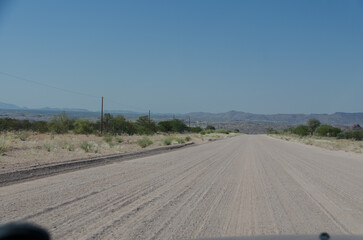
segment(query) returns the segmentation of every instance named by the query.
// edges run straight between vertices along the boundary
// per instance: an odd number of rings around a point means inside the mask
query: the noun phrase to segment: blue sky
[[[32,1],[20,0],[8,1],[0,0],[0,71],[48,85],[85,94],[77,94],[52,88],[0,74],[0,101],[33,108],[40,107],[57,107],[99,109],[101,95],[105,97],[105,108],[143,111],[184,113],[196,111],[219,112],[234,110],[256,113],[310,113],[363,112],[363,1],[335,0],[268,1],[214,1],[210,0],[150,1],[50,1],[42,0]]]

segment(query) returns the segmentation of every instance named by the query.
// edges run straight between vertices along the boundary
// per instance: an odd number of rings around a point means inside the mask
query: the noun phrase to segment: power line
[[[27,82],[45,87],[55,89],[61,91],[83,96],[100,99],[100,96],[96,96],[91,94],[80,92],[68,89],[62,88],[44,83],[27,78],[8,73],[6,72],[0,71],[0,74],[10,77],[14,79],[22,81]],[[148,111],[146,109],[142,109],[137,107],[121,103],[121,102],[113,100],[113,99],[106,96],[105,100],[112,105],[112,103],[116,106],[122,106],[120,107],[131,108],[127,110],[131,110],[133,109],[137,111],[146,112]],[[120,109],[113,109],[116,110],[122,110]]]
[[[0,70],[0,74],[8,76],[21,81],[28,82],[42,86],[55,89],[58,90],[70,93],[78,95],[81,95],[94,98],[100,98],[99,96],[91,95],[93,94],[84,93],[72,90],[67,89],[54,86],[40,82],[28,79],[29,78],[26,78],[15,75],[1,71]]]

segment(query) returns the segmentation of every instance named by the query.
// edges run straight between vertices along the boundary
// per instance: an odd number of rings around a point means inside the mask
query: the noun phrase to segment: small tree
[[[305,136],[309,135],[309,130],[308,126],[302,125],[297,126],[294,130],[294,133],[300,136]]]
[[[152,134],[156,132],[157,131],[157,127],[155,122],[151,120],[149,122],[149,117],[147,116],[141,116],[136,120],[137,130],[138,134]]]
[[[307,123],[307,125],[309,129],[310,134],[312,135],[315,131],[320,125],[321,124],[319,120],[315,119],[309,119]]]
[[[73,124],[73,128],[74,126],[73,132],[77,134],[89,134],[93,133],[94,129],[93,128],[93,124],[88,120],[77,119]]]
[[[108,132],[115,135],[117,134],[121,134],[125,133],[131,135],[135,134],[136,133],[136,129],[135,124],[126,120],[122,115],[116,115],[118,116],[111,118],[108,125],[107,132]]]
[[[62,134],[67,133],[70,128],[71,122],[65,112],[62,113],[57,115],[56,114],[53,118],[49,123],[49,129],[53,132],[57,133],[58,134]]]
[[[31,130],[35,132],[44,133],[49,131],[49,128],[47,122],[43,121],[37,121],[33,122],[31,126]]]
[[[202,128],[198,126],[194,126],[196,127],[191,127],[189,130],[190,132],[195,133],[200,133],[202,130]]]
[[[158,127],[159,131],[164,132],[177,132],[181,133],[188,129],[187,125],[181,120],[177,119],[173,119],[173,120],[162,121],[158,123]]]
[[[109,125],[112,118],[113,120],[113,115],[109,113],[108,113],[104,114],[103,122],[104,126],[105,133],[106,132],[110,131],[109,130]]]
[[[335,137],[339,136],[338,135],[341,131],[341,129],[339,128],[334,127],[330,125],[321,125],[315,130],[315,134],[319,136]]]
[[[211,125],[206,125],[208,126],[204,129],[207,130],[212,130],[213,131],[217,129],[215,127]]]

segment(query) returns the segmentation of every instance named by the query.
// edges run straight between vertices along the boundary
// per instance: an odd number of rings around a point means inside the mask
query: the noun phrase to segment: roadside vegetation
[[[71,119],[64,113],[56,115],[50,122],[40,121],[35,121],[19,120],[8,118],[0,119],[0,172],[17,169],[23,167],[27,167],[55,162],[68,161],[76,159],[139,151],[145,148],[154,148],[193,142],[198,144],[204,142],[227,137],[233,135],[236,131],[216,129],[211,125],[204,129],[198,126],[188,127],[182,120],[176,119],[158,122],[149,121],[148,116],[143,116],[135,121],[131,121],[127,120],[121,115],[114,116],[110,114],[105,114],[104,119],[103,134],[101,135],[99,131],[100,127],[100,122],[92,122],[86,119]]]
[[[267,129],[267,133],[272,136],[285,140],[290,141],[302,142],[308,145],[312,145],[321,147],[333,150],[342,150],[346,151],[359,153],[363,153],[363,130],[358,124],[358,129],[351,129],[343,130],[340,128],[325,124],[321,124],[319,120],[315,119],[308,120],[306,125],[299,125],[294,128],[287,128],[281,131],[277,131],[271,128]]]
[[[220,133],[227,134],[231,133],[231,130],[221,129],[217,129],[213,126],[209,125],[204,129],[199,126],[188,127],[182,120],[176,119],[161,121],[157,123],[146,116],[141,116],[135,121],[126,120],[124,116],[120,115],[114,116],[111,114],[108,113],[104,114],[103,133],[109,136],[125,135],[152,135],[158,133],[200,133],[203,135],[213,133]],[[56,115],[48,122],[42,121],[19,120],[11,118],[0,118],[0,132],[9,132],[13,131],[22,133],[21,139],[26,140],[29,136],[29,132],[41,133],[60,134],[72,133],[77,134],[91,134],[100,135],[100,121],[92,122],[87,119],[70,119],[65,112],[60,114]],[[234,130],[233,132],[239,132],[238,130]]]

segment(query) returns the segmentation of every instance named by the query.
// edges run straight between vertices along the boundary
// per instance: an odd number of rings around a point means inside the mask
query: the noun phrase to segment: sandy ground
[[[267,136],[256,136],[242,135],[235,137],[159,155],[72,172],[8,186],[0,188],[0,218],[2,222],[17,220],[25,220],[40,224],[49,229],[55,239],[178,239],[204,237],[239,236],[243,235],[316,234],[325,231],[334,234],[363,234],[363,155],[333,151],[272,138]]]
[[[2,145],[6,146],[6,150],[3,152],[0,151],[0,174],[2,173],[25,169],[40,166],[47,164],[59,163],[74,160],[91,158],[115,154],[137,152],[147,149],[154,149],[165,145],[164,139],[170,139],[170,145],[177,145],[186,142],[193,142],[197,144],[207,142],[211,139],[217,139],[229,137],[235,135],[234,132],[228,135],[215,133],[203,135],[197,134],[157,134],[149,136],[127,135],[117,136],[102,137],[94,135],[87,135],[65,134],[59,135],[43,134],[39,134],[28,132],[10,132],[6,133],[0,133],[0,150]],[[138,140],[146,137],[151,140],[152,144],[144,148],[138,145]],[[81,147],[84,142],[90,143],[91,149],[87,152]],[[184,139],[189,136],[189,140]]]

